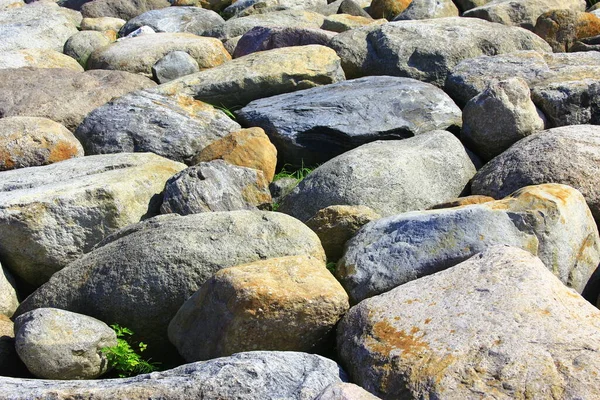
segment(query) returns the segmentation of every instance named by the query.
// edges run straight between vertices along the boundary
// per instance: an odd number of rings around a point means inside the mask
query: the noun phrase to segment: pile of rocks
[[[600,398],[600,309],[600,8],[579,0],[74,0],[44,1],[0,0],[0,233],[0,399],[75,398],[185,399],[194,398],[245,399]],[[119,344],[113,323],[130,329],[147,348],[143,355],[161,363],[162,371],[116,380],[106,348]]]

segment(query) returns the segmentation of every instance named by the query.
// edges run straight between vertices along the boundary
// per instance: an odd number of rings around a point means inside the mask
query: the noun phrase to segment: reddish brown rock
[[[373,0],[370,7],[369,12],[372,17],[376,19],[381,18],[385,18],[391,20],[398,15],[404,11],[410,4],[413,0]]]

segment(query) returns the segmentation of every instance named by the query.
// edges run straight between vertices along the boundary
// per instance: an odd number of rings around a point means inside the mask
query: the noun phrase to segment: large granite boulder
[[[81,12],[83,16],[88,18],[109,17],[118,18],[126,20],[130,20],[139,15],[150,10],[166,8],[170,6],[170,3],[166,0],[95,0],[85,3],[81,8]]]
[[[454,266],[490,246],[497,244],[504,244],[524,249],[539,257],[545,264],[564,284],[582,293],[591,276],[600,263],[600,240],[597,227],[581,193],[566,185],[548,184],[525,187],[502,200],[455,208],[406,213],[379,220],[365,226],[348,242],[344,256],[337,265],[336,274],[356,304],[365,298],[391,290],[395,287]]]
[[[327,162],[316,169],[297,186],[284,200],[279,209],[303,221],[309,220],[317,211],[331,205],[363,205],[371,208],[382,216],[388,216],[411,210],[425,209],[435,204],[459,196],[475,173],[475,168],[462,144],[455,136],[446,131],[433,131],[409,139],[389,141],[379,141],[363,145],[345,153]]]
[[[297,220],[281,213],[252,211],[202,213],[183,216],[172,214],[159,216],[128,227],[114,234],[101,243],[96,248],[54,275],[51,280],[22,302],[17,315],[40,307],[53,307],[81,313],[129,327],[148,345],[148,353],[160,359],[175,357],[177,353],[167,339],[167,326],[183,303],[208,279],[220,269],[263,259],[295,255],[309,255],[324,261],[325,256],[318,237],[307,227]]]
[[[216,12],[199,7],[169,7],[162,9],[148,11],[136,17],[129,20],[126,24],[122,26],[119,32],[119,36],[126,36],[137,29],[143,26],[149,26],[156,32],[183,32],[202,36],[206,30],[211,28],[216,25],[224,23],[224,19]]]
[[[597,376],[600,372],[600,360],[595,354],[600,348],[600,312],[583,298],[561,283],[538,258],[523,250],[497,245],[450,269],[416,280],[384,294],[364,301],[350,310],[338,326],[338,349],[342,365],[346,367],[353,381],[383,399],[457,398],[464,399],[478,399],[486,395],[501,399],[511,399],[529,394],[537,398],[596,398],[600,396]]]
[[[433,85],[406,78],[382,76],[373,76],[347,81],[253,101],[237,113],[243,125],[262,127],[278,149],[279,162],[300,166],[320,164],[351,149],[372,141],[407,138],[434,130],[446,129],[458,132],[462,124],[461,111],[444,92]]]
[[[210,105],[184,95],[174,95],[170,96],[147,91],[137,91],[112,100],[91,112],[79,126],[75,132],[87,154],[98,154],[128,152],[152,152],[167,158],[189,164],[192,158],[206,146],[231,132],[239,130],[240,126],[223,112]]]
[[[175,173],[185,168],[185,165],[151,154],[121,154],[77,158],[45,166],[25,168],[2,172],[0,184],[0,229],[3,233],[0,237],[0,257],[4,265],[29,284],[41,285],[54,273],[89,250],[106,236],[123,227],[138,221],[143,217],[157,214],[159,205],[155,197],[163,190],[165,182]]]

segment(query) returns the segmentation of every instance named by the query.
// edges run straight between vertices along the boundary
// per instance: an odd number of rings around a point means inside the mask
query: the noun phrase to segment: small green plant
[[[326,267],[332,274],[335,274],[336,269],[337,265],[337,263],[335,262],[327,262]]]
[[[131,376],[138,374],[152,372],[157,370],[160,363],[145,360],[134,350],[134,346],[138,348],[140,353],[146,350],[147,344],[140,342],[135,345],[132,340],[133,332],[127,328],[114,324],[110,327],[115,331],[117,338],[117,345],[112,347],[105,347],[100,350],[104,353],[109,363],[109,366],[115,370],[120,378]]]
[[[232,112],[242,107],[235,106],[233,107],[226,107],[222,104],[219,106],[211,104],[210,104],[212,107],[223,112],[231,119],[235,121],[236,121],[236,117],[234,113]]]
[[[306,167],[303,162],[301,168],[294,170],[289,168],[291,167],[290,164],[285,164],[282,168],[280,172],[275,175],[273,181],[285,178],[292,178],[297,180],[298,182],[302,180],[316,168]]]

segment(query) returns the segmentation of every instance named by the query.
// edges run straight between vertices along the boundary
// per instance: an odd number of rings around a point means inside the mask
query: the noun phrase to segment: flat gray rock
[[[495,198],[501,198],[524,186],[546,183],[562,183],[578,189],[584,196],[596,220],[600,222],[600,186],[597,178],[600,173],[600,127],[589,125],[575,125],[551,129],[531,135],[523,139],[485,165],[473,178],[472,189],[473,194],[479,194],[488,195]]]
[[[595,222],[581,193],[566,185],[548,184],[526,187],[502,200],[473,205],[437,210],[405,213],[375,221],[363,227],[346,245],[346,252],[336,268],[336,274],[355,303],[390,290],[395,287],[454,266],[490,246],[498,244],[504,244],[524,249],[539,257],[562,282],[581,293],[600,262],[600,239]]]
[[[262,127],[277,147],[279,164],[306,165],[319,164],[363,144],[377,140],[402,139],[431,131],[448,129],[457,132],[462,124],[461,111],[444,92],[433,85],[411,79],[385,76],[379,77],[374,76],[345,81],[315,88],[253,101],[237,113],[242,125]]]
[[[135,400],[142,400],[163,398],[173,400],[187,400],[191,398],[257,400],[311,400],[328,386],[346,380],[345,374],[335,362],[320,356],[293,352],[248,352],[212,360],[183,365],[175,369],[123,379],[92,380],[82,381],[58,381],[28,380],[0,377],[0,385],[3,389],[0,395],[1,400],[25,400],[51,397],[58,400],[65,400],[77,397],[104,400],[113,400],[117,398]]]
[[[216,12],[199,7],[169,7],[157,10],[150,10],[131,19],[124,25],[120,29],[119,34],[121,37],[126,36],[137,29],[143,26],[149,26],[156,32],[184,32],[202,36],[205,31],[226,21]]]
[[[377,396],[388,399],[447,399],[451,398],[473,400],[488,396],[498,399],[513,399],[529,392],[536,398],[591,399],[600,397],[597,376],[600,372],[600,312],[583,298],[561,283],[538,258],[523,250],[504,246],[498,246],[489,249],[450,269],[416,280],[384,294],[364,301],[350,310],[338,326],[338,346],[341,362],[347,369],[353,381]]]
[[[96,248],[53,276],[51,280],[22,302],[17,314],[41,307],[54,307],[81,313],[129,327],[143,341],[148,344],[148,353],[162,359],[175,357],[177,353],[168,340],[167,326],[183,303],[208,279],[220,269],[263,259],[295,255],[310,255],[320,260],[326,259],[317,235],[299,221],[282,213],[253,211],[233,211],[204,213],[181,216],[173,214],[159,216],[130,226],[109,237]]]
[[[229,133],[240,130],[240,125],[228,117],[223,111],[216,109],[212,106],[184,95],[169,96],[147,91],[137,91],[115,99],[91,112],[76,130],[75,134],[81,142],[87,154],[99,154],[129,152],[152,152],[170,159],[187,163],[206,146]]]
[[[200,71],[198,62],[189,54],[183,51],[173,51],[164,56],[153,65],[151,69],[153,79],[159,83],[165,83],[183,76],[198,72]]]
[[[320,29],[292,27],[263,27],[259,26],[253,28],[244,34],[238,41],[232,54],[235,59],[255,52],[269,50],[276,48],[308,45],[313,44],[326,46],[335,35],[335,33]]]
[[[184,164],[177,163],[152,154],[122,154],[81,157],[46,166],[25,168],[2,172],[0,184],[0,232],[0,255],[3,265],[30,284],[40,285],[48,280],[52,274],[88,251],[105,237],[123,227],[138,221],[143,217],[157,214],[159,205],[154,197],[162,191],[168,178],[185,168]]]
[[[533,33],[521,28],[510,27],[474,18],[449,17],[424,20],[402,21],[391,22],[387,24],[354,29],[337,35],[330,43],[342,60],[342,65],[348,78],[353,78],[368,75],[387,75],[407,77],[431,83],[441,87],[450,72],[460,61],[484,55],[494,55],[523,50],[534,50],[544,52],[551,52],[550,46],[542,39]]]
[[[317,211],[331,205],[363,205],[371,208],[382,216],[388,216],[411,210],[425,209],[435,204],[458,196],[475,173],[475,168],[462,144],[455,136],[446,131],[432,131],[432,132],[403,140],[378,141],[360,146],[341,155],[323,164],[306,177],[290,194],[285,197],[279,211],[287,213],[303,221],[309,220]]]

